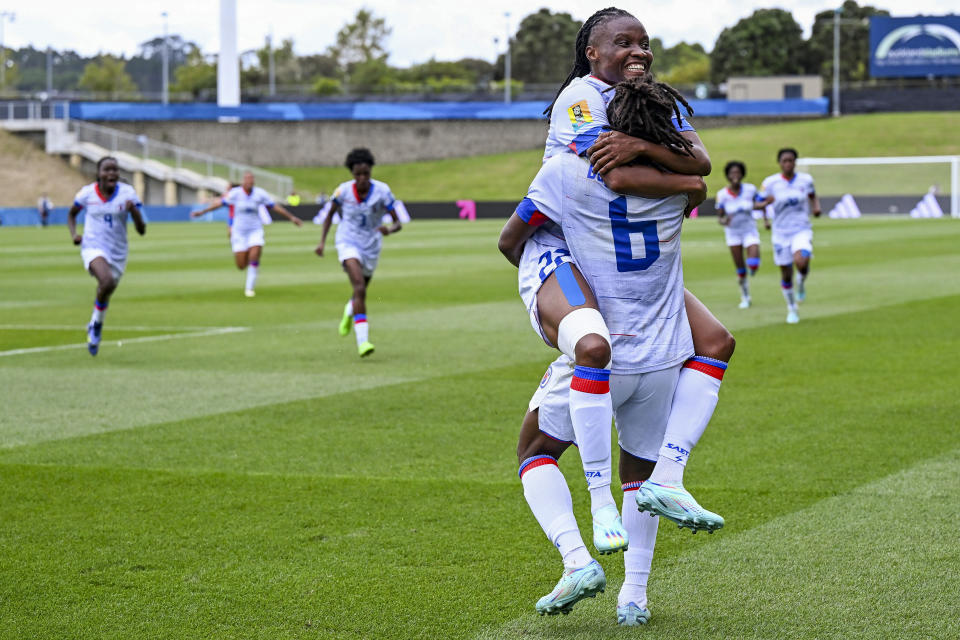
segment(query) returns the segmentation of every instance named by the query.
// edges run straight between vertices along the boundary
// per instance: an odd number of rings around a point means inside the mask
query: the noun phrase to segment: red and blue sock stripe
[[[610,370],[583,366],[579,365],[575,367],[572,381],[570,386],[571,390],[594,394],[604,394],[609,393],[610,389],[609,384]]]
[[[695,356],[686,361],[683,368],[689,368],[715,378],[721,381],[729,363],[703,356]]]
[[[365,314],[355,314],[354,317],[354,322],[355,324],[366,323],[367,319]]]
[[[106,310],[108,306],[108,302],[100,302],[99,300],[95,300],[94,305],[96,309],[102,311]]]
[[[251,261],[250,264],[250,266],[255,268],[259,267],[259,262],[257,261]]]
[[[642,485],[643,481],[636,481],[634,482],[622,483],[622,490],[624,493],[638,490],[641,485]]]
[[[761,260],[759,257],[755,258],[749,257],[746,259],[746,263],[749,268],[754,271],[757,270],[760,265]]]
[[[787,290],[792,288],[792,280],[782,280],[781,285],[782,289],[783,289]]]
[[[747,270],[746,268],[737,268],[736,271],[739,278],[742,278],[746,276]]]
[[[557,460],[551,456],[547,455],[538,455],[525,459],[520,465],[518,474],[521,479],[526,472],[541,466],[552,465],[558,468]]]

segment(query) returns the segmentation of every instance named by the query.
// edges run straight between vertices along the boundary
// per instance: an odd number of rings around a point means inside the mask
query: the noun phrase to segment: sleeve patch
[[[586,125],[593,123],[593,118],[586,100],[581,100],[568,108],[568,115],[570,119],[573,131],[577,132]]]

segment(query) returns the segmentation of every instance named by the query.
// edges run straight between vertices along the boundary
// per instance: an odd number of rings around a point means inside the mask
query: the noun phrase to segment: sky
[[[393,31],[386,43],[391,65],[404,67],[431,59],[448,60],[472,57],[493,61],[502,50],[508,23],[512,34],[523,17],[546,6],[553,12],[567,12],[580,21],[613,1],[561,0],[486,0],[482,2],[458,2],[454,0],[375,0],[336,2],[325,0],[236,0],[238,16],[238,42],[240,52],[261,47],[271,31],[276,42],[293,37],[296,54],[322,53],[333,43],[336,32],[363,7],[384,18]],[[73,0],[0,0],[0,11],[15,12],[15,21],[2,21],[3,44],[14,49],[31,44],[38,48],[72,49],[84,55],[103,53],[134,55],[140,43],[163,33],[162,12],[167,11],[169,31],[197,44],[207,53],[215,53],[219,46],[219,0],[139,0],[111,5]],[[788,8],[808,36],[815,13],[841,5],[842,0],[794,0],[790,2],[745,0],[657,0],[653,2],[621,1],[615,5],[633,13],[643,22],[652,37],[660,37],[668,47],[682,41],[701,43],[709,51],[721,31],[759,8]],[[889,10],[893,16],[944,15],[950,2],[940,0],[864,0],[860,2]]]

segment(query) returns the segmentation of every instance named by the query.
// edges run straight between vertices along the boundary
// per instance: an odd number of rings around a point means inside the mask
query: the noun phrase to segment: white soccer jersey
[[[371,180],[371,185],[365,199],[361,199],[357,190],[355,179],[338,186],[333,195],[332,200],[340,205],[341,220],[337,227],[336,244],[350,244],[365,252],[378,251],[382,242],[382,235],[377,228],[382,225],[383,215],[393,210],[395,200],[388,184],[375,180]]]
[[[615,94],[615,88],[591,74],[573,80],[559,95],[551,111],[548,135],[545,146],[544,161],[557,154],[571,151],[578,155],[584,154],[602,132],[609,129],[607,109]],[[674,124],[678,131],[694,131],[693,127],[684,119],[674,118]]]
[[[125,204],[132,200],[137,207],[143,206],[132,185],[118,181],[112,196],[108,198],[100,192],[98,184],[94,182],[81,188],[74,198],[74,204],[85,211],[81,249],[97,249],[104,252],[108,261],[123,271],[128,253],[128,246],[126,226],[128,215]]]
[[[536,223],[536,216],[545,216],[560,225],[576,263],[596,296],[600,310],[611,333],[613,357],[611,371],[618,374],[633,374],[664,369],[681,363],[694,354],[689,324],[685,313],[680,241],[683,212],[688,200],[686,195],[655,199],[619,195],[609,190],[592,170],[589,161],[572,154],[558,154],[543,165],[517,211],[521,218]]]
[[[810,221],[810,200],[815,194],[814,181],[808,173],[796,172],[791,180],[787,180],[782,174],[775,174],[768,177],[762,182],[760,197],[765,198],[771,195],[774,199],[772,204],[774,211],[772,226],[772,233],[784,237],[790,236],[798,232],[813,228]]]
[[[739,193],[734,193],[727,187],[718,193],[716,199],[716,208],[724,212],[729,218],[730,222],[727,228],[733,232],[742,235],[752,232],[756,232],[756,223],[752,214],[754,204],[760,200],[756,187],[749,183],[742,183]]]
[[[269,208],[274,206],[274,201],[264,190],[259,187],[254,186],[250,192],[246,192],[242,186],[238,186],[229,190],[222,201],[232,207],[234,216],[232,226],[233,232],[245,233],[262,229],[263,225],[258,209],[262,206]]]

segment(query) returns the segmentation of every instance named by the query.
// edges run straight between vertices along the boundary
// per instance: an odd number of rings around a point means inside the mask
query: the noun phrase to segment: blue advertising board
[[[875,16],[870,18],[870,72],[872,77],[915,77],[938,76],[960,76],[960,15],[920,16],[906,18]]]

